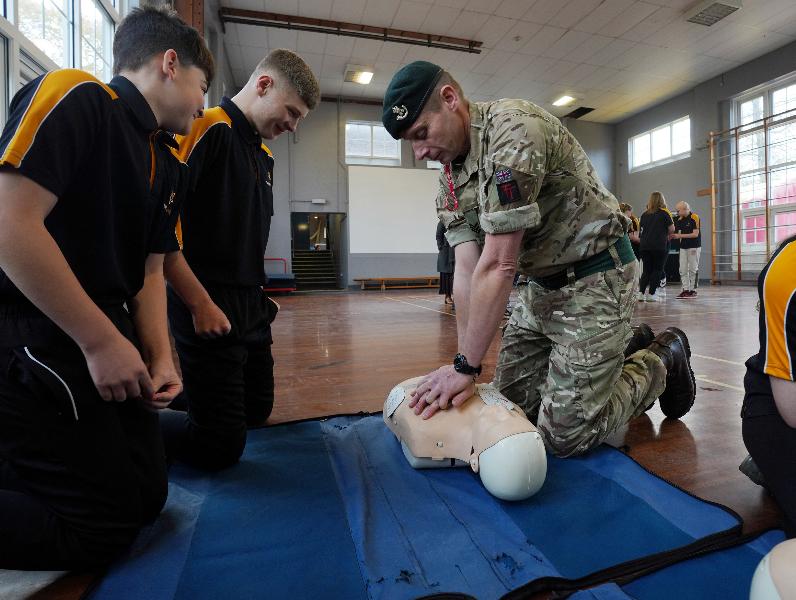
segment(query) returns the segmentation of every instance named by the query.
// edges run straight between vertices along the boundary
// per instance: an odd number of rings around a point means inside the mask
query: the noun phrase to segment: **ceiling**
[[[614,123],[796,39],[796,0],[744,0],[742,8],[710,28],[684,21],[683,14],[698,2],[694,0],[382,0],[223,0],[224,6],[339,21],[471,39],[483,42],[481,55],[397,43],[249,25],[227,23],[224,42],[237,86],[242,85],[261,58],[272,48],[288,48],[301,54],[319,78],[323,95],[381,99],[391,76],[403,65],[418,59],[433,61],[450,71],[473,101],[511,97],[531,99],[560,117],[579,105],[596,108],[583,120]],[[375,76],[369,86],[343,82],[344,67],[349,63],[375,66]],[[571,106],[554,108],[550,103],[565,92],[577,99]]]

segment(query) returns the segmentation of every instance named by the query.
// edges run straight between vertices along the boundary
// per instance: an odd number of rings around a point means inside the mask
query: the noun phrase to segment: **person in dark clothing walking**
[[[670,235],[674,232],[674,226],[671,214],[667,209],[665,199],[662,193],[656,191],[651,194],[645,213],[640,218],[640,252],[643,265],[643,271],[639,283],[640,287],[639,300],[651,302],[661,299],[655,293],[661,279],[664,266],[668,255]]]
[[[438,251],[437,266],[437,270],[440,274],[440,279],[439,294],[444,294],[444,303],[452,305],[455,303],[452,298],[453,290],[453,277],[455,261],[454,253],[445,236],[446,229],[441,221],[437,223],[436,235],[436,239]]]

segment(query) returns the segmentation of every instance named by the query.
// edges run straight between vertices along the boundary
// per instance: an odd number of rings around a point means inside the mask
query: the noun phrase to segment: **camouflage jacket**
[[[448,230],[447,237],[452,246],[468,241],[483,243],[484,234],[498,234],[525,230],[516,269],[526,275],[547,276],[604,250],[629,230],[630,222],[621,212],[617,201],[602,183],[578,141],[555,117],[529,101],[504,99],[495,102],[470,104],[471,129],[470,150],[462,163],[452,165],[452,179],[459,206],[454,212],[446,173],[441,171],[437,207],[439,217]]]

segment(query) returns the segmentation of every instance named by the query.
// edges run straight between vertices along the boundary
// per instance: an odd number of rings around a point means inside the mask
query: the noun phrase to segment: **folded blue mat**
[[[701,600],[718,597],[722,600],[748,600],[753,574],[762,558],[777,544],[785,539],[784,531],[774,530],[765,533],[745,544],[710,553],[678,563],[620,586],[613,583],[603,585],[571,595],[571,600],[672,600]]]
[[[549,458],[547,480],[539,494],[518,504],[496,500],[484,490],[477,475],[465,468],[414,471],[407,463],[396,440],[379,415],[300,422],[251,431],[241,463],[220,473],[206,474],[178,464],[171,469],[169,502],[159,519],[142,533],[127,557],[115,564],[90,597],[97,599],[238,598],[411,598],[441,592],[460,592],[488,600],[542,577],[577,578],[628,561],[682,547],[709,536],[737,536],[741,522],[732,512],[695,498],[661,480],[615,449],[602,447],[584,457],[565,459]]]

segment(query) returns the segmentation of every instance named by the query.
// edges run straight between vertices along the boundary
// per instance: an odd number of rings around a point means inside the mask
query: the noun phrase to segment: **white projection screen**
[[[439,171],[430,169],[411,169],[352,165],[348,167],[349,235],[351,254],[410,253],[437,254],[435,236],[437,219],[435,198],[437,194]]]

